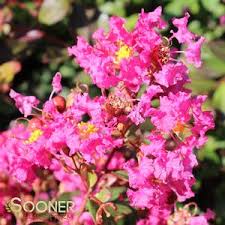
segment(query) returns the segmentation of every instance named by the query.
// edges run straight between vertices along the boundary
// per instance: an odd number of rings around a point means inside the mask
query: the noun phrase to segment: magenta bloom
[[[175,37],[181,44],[184,43],[188,43],[192,41],[195,37],[195,35],[189,31],[187,25],[188,27],[188,20],[190,16],[187,12],[183,18],[175,18],[173,21],[173,25],[177,27],[177,32],[173,32],[173,37]]]
[[[201,47],[205,40],[205,38],[201,37],[200,37],[198,41],[194,42],[192,42],[188,43],[188,47],[185,52],[185,55],[187,59],[188,63],[190,63],[194,65],[195,65],[196,68],[199,68],[201,65],[202,64],[201,59]]]
[[[39,103],[39,100],[34,96],[24,96],[18,93],[11,89],[10,94],[9,92],[10,97],[15,101],[16,108],[17,107],[22,114],[26,117],[30,115],[32,111],[32,107],[36,107]]]
[[[53,90],[56,94],[60,92],[61,92],[62,88],[61,81],[62,77],[61,73],[57,72],[54,77],[52,83]]]

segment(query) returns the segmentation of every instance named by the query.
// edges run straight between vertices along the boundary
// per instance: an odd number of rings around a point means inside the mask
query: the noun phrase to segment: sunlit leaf
[[[89,85],[93,82],[92,81],[89,75],[83,72],[81,72],[76,76],[75,81],[76,82]]]
[[[122,170],[117,170],[119,171],[112,172],[114,173],[119,177],[121,177],[123,179],[128,179],[128,175],[126,171]]]
[[[210,49],[216,57],[221,58],[219,59],[224,60],[225,58],[225,42],[221,40],[217,40],[219,41],[213,41],[208,44]]]
[[[193,14],[197,14],[198,13],[200,8],[199,5],[198,0],[182,0],[176,1],[178,0],[173,0],[165,7],[165,11],[170,14],[178,16],[182,15],[184,9],[188,8]]]
[[[126,23],[126,27],[128,30],[132,30],[134,27],[136,23],[138,18],[138,14],[134,14],[128,17],[127,18]]]
[[[114,201],[114,200],[118,199],[119,196],[126,191],[126,187],[122,186],[120,187],[111,187],[109,190],[111,194],[111,196],[110,201]]]
[[[213,105],[216,109],[221,110],[224,114],[225,112],[225,102],[224,98],[225,94],[225,82],[221,82],[217,89],[216,90],[213,96]]]
[[[70,7],[70,0],[56,0],[58,1],[52,0],[44,0],[39,13],[38,18],[41,23],[48,25],[52,25],[62,20],[66,15],[69,11]]]
[[[10,61],[0,65],[0,83],[7,83],[7,84],[11,82],[12,82],[13,79],[17,72],[18,73],[21,69],[21,64],[17,61]]]
[[[110,209],[112,208],[108,208],[108,209],[110,213],[113,217],[121,215],[130,215],[128,214],[132,213],[132,208],[124,204],[116,204],[114,205],[118,208],[115,210]]]
[[[109,201],[112,195],[111,194],[110,190],[106,188],[103,188],[100,192],[96,194],[96,196],[100,201],[105,202]]]
[[[96,173],[92,172],[88,172],[88,179],[89,187],[93,187],[97,181],[97,177]]]
[[[221,144],[223,144],[225,148],[225,142],[222,143],[216,140],[213,136],[209,136],[207,142],[203,148],[197,152],[198,154],[198,159],[202,161],[202,160],[207,159],[211,160],[212,161],[217,164],[221,161],[220,160],[218,154],[217,155],[216,151]]]
[[[107,2],[100,6],[100,8],[101,12],[105,13],[109,15],[125,16],[125,13],[124,2],[119,0],[118,2],[118,0],[114,2]]]
[[[86,206],[86,207],[88,211],[93,217],[94,218],[96,218],[96,213],[98,208],[97,204],[90,200],[88,200]]]
[[[220,0],[201,0],[201,2],[205,8],[206,9],[210,12],[212,12],[215,16],[219,16],[218,17],[223,15],[225,12],[225,8],[224,4],[220,3]]]

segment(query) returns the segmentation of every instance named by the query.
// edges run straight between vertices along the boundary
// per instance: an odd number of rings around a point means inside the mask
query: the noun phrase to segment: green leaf
[[[205,145],[202,149],[197,152],[198,154],[198,159],[202,161],[205,159],[208,159],[216,163],[217,164],[221,163],[220,162],[220,159],[216,152],[216,151],[218,148],[222,143],[216,140],[213,136],[209,136],[208,139],[207,143]],[[225,144],[224,142],[224,146],[225,148]]]
[[[80,193],[80,191],[75,191],[77,192],[65,192],[60,195],[57,199],[57,201],[67,201],[71,200],[73,196],[81,194]]]
[[[221,40],[216,40],[218,41],[211,41],[208,45],[213,54],[220,59],[224,61],[225,55],[225,42]],[[224,72],[225,74],[225,71]]]
[[[75,66],[69,65],[62,65],[59,70],[62,74],[64,78],[73,78],[76,73],[74,67]]]
[[[95,220],[96,216],[96,215],[98,207],[97,204],[90,200],[88,200],[86,206],[86,208],[91,215],[92,215]]]
[[[126,187],[120,186],[117,187],[103,188],[100,192],[95,195],[99,200],[105,203],[106,202],[111,201],[109,202],[117,200],[120,195],[126,191]]]
[[[113,208],[108,207],[107,209],[109,212],[113,217],[123,215],[128,215],[132,213],[132,208],[127,205],[123,204],[115,204],[115,205],[117,209],[115,210],[111,209]]]
[[[15,61],[9,61],[7,62],[6,62],[0,65],[0,84],[3,83],[8,83],[12,82],[16,74],[17,73],[19,72],[21,67],[19,62]]]
[[[143,4],[142,5],[147,2],[146,1],[146,0],[134,0],[130,1],[134,4],[139,5]]]
[[[42,23],[48,25],[52,25],[60,21],[66,16],[69,11],[70,7],[70,0],[56,0],[58,1],[52,0],[44,0],[43,4],[41,6],[38,17],[40,23]]]
[[[200,70],[199,73],[195,70],[195,72],[194,70],[190,76],[191,78],[191,83],[186,85],[186,87],[191,88],[194,93],[195,94],[199,94],[208,93],[208,92],[213,90],[216,86],[216,82],[213,80],[208,79],[204,78],[200,72]]]
[[[207,9],[210,12],[214,14],[214,15],[218,17],[223,15],[225,12],[225,8],[224,4],[220,3],[220,0],[201,0],[202,4],[206,10]]]
[[[81,72],[76,76],[75,81],[76,82],[78,82],[84,84],[90,85],[92,82],[92,81],[89,75],[83,72]]]
[[[103,188],[100,192],[95,195],[96,197],[97,198],[104,203],[108,201],[109,201],[112,196],[110,190],[106,188]]]
[[[202,56],[204,63],[203,68],[207,69],[208,71],[207,76],[210,77],[217,78],[223,75],[224,75],[225,71],[225,67],[224,60],[213,53],[213,51],[206,45],[205,45],[202,52]],[[212,49],[214,45],[215,45],[214,42],[211,43]],[[210,72],[210,76],[209,74]]]
[[[176,1],[178,0],[173,0],[165,7],[165,11],[170,14],[173,15],[179,16],[182,15],[183,11],[185,8],[189,8],[192,13],[195,14],[199,13],[199,9],[200,9],[198,0],[182,0]]]
[[[201,35],[203,34],[203,30],[201,26],[201,22],[198,20],[194,20],[190,22],[188,27],[190,31],[196,34]]]
[[[225,82],[221,82],[219,86],[216,90],[213,96],[212,102],[214,107],[219,110],[221,110],[224,114],[225,112],[225,102],[224,98],[225,94]]]
[[[107,2],[104,4],[100,6],[100,11],[106,14],[111,15],[121,16],[125,16],[125,9],[124,4],[126,3],[120,0],[119,1],[111,2]]]
[[[136,23],[138,18],[138,14],[134,14],[126,18],[126,24],[125,25],[128,30],[132,30],[134,27]]]
[[[111,187],[109,190],[111,194],[111,196],[110,201],[114,201],[117,200],[120,195],[126,191],[126,187],[125,187],[119,186],[121,187]]]
[[[97,181],[97,177],[96,173],[92,172],[88,172],[88,183],[90,188],[91,188],[95,185]]]
[[[113,217],[109,217],[109,218],[104,215],[103,216],[103,224],[106,225],[117,225],[117,223],[111,218]]]
[[[122,170],[119,170],[112,173],[116,174],[119,178],[120,177],[123,179],[127,179],[128,181],[128,175],[126,171]]]

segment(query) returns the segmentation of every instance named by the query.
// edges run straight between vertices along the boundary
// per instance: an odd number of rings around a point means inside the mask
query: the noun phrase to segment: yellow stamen
[[[80,122],[78,125],[78,127],[80,135],[81,138],[84,139],[88,138],[90,135],[98,131],[98,127],[97,129],[94,124],[87,122]]]
[[[122,59],[126,59],[130,57],[132,54],[132,48],[122,42],[119,42],[119,49],[116,51],[115,56],[116,56],[115,60],[115,64],[119,64],[120,63]]]
[[[179,122],[177,124],[173,129],[174,132],[177,133],[183,133],[185,129],[185,125],[183,123]]]
[[[32,131],[29,138],[27,138],[29,139],[25,141],[26,144],[30,144],[38,140],[38,139],[43,133],[43,131],[39,129],[36,129]]]

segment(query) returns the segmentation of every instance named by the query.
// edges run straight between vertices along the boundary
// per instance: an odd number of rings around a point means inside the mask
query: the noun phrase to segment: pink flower
[[[195,216],[190,218],[190,225],[209,225],[206,218],[202,215],[198,216]]]
[[[206,96],[199,96],[193,99],[194,105],[193,109],[194,125],[192,129],[193,134],[198,137],[197,142],[196,144],[198,148],[203,145],[207,141],[207,137],[205,136],[206,132],[210,129],[213,129],[215,125],[214,124],[214,118],[212,112],[206,111],[202,111],[202,105],[205,101],[206,100]]]
[[[75,173],[69,173],[65,171],[65,170],[58,160],[54,159],[53,161],[52,159],[52,163],[50,167],[50,168],[53,172],[57,180],[61,182],[61,188],[63,192],[69,192],[78,191],[85,192],[85,187],[79,175]],[[68,165],[73,166],[70,159],[68,158],[69,159],[65,159],[67,164]]]
[[[196,215],[197,209],[198,209],[196,204],[194,203],[189,203],[182,208],[180,207],[175,209],[174,213],[167,218],[167,224],[171,224],[172,225],[177,224],[184,225],[182,224],[197,225],[209,225],[208,220],[210,220],[210,218],[205,217],[205,214]],[[195,212],[194,214],[192,209],[191,211],[190,205],[191,206],[195,208]],[[210,213],[211,215],[211,212]]]
[[[112,61],[113,61],[112,57],[108,57],[109,53],[106,52],[109,50],[106,50],[96,49],[89,45],[83,38],[79,37],[78,36],[77,45],[72,47],[68,49],[69,55],[71,55],[75,56],[77,61],[80,65],[80,66],[84,68],[87,73],[89,73],[93,81],[93,83],[97,84],[100,88],[108,88],[117,84],[119,80],[118,79],[117,77],[113,76],[111,68]]]
[[[146,63],[145,67],[148,67],[151,62],[151,59],[150,54],[155,47],[161,43],[161,37],[159,33],[155,30],[155,28],[162,29],[166,27],[166,23],[163,21],[161,17],[162,9],[161,7],[157,7],[153,12],[145,13],[143,9],[141,13],[140,14],[138,20],[134,29],[132,33],[135,43],[136,48],[140,54],[140,58],[143,63]]]
[[[166,141],[163,137],[162,135],[152,132],[150,136],[148,138],[151,144],[149,145],[142,145],[140,149],[145,154],[143,155],[152,157],[150,156],[156,157],[161,156],[162,152],[165,148],[165,145]]]
[[[152,29],[158,28],[161,29],[166,27],[166,25],[165,21],[163,21],[161,17],[162,11],[162,7],[158,6],[154,11],[147,13],[144,12],[144,10],[142,10],[140,16],[139,14],[139,18],[137,22],[136,28],[139,29],[143,25],[147,28],[151,30]]]
[[[175,85],[179,82],[185,83],[189,81],[187,74],[187,67],[181,63],[174,64],[170,63],[168,63],[162,67],[162,70],[157,73],[154,74],[154,76],[156,80],[157,83],[164,86],[168,88],[170,86]]]
[[[117,152],[113,155],[112,159],[109,164],[107,168],[110,170],[114,170],[123,169],[123,165],[125,161],[125,159],[122,153],[118,152]]]
[[[37,106],[39,104],[39,100],[36,97],[32,96],[24,96],[16,92],[12,89],[11,90],[9,94],[12,99],[14,99],[16,106],[19,110],[20,112],[24,114],[25,118],[26,117],[30,115],[32,111],[32,108]]]
[[[220,22],[220,25],[223,26],[225,25],[225,15],[224,15],[219,18]]]
[[[161,7],[158,7],[156,10],[150,13],[144,13],[144,10],[140,15],[137,24],[133,32],[128,32],[124,27],[125,20],[118,17],[112,17],[110,20],[110,28],[109,32],[105,34],[102,29],[99,29],[93,36],[96,42],[93,46],[89,45],[83,38],[78,37],[77,45],[68,49],[70,55],[75,56],[78,62],[90,75],[94,83],[101,88],[108,88],[117,85],[120,80],[124,82],[125,86],[134,92],[137,92],[143,82],[148,70],[150,57],[149,58],[150,51],[157,45],[161,43],[160,35],[154,30],[154,27],[163,28],[165,24],[161,17]]]
[[[172,151],[167,151],[166,141],[164,137],[157,134],[151,134],[149,138],[150,144],[141,146],[141,150],[144,156],[139,156],[138,160],[138,164],[130,161],[125,164],[125,168],[128,172],[129,178],[129,183],[131,188],[128,192],[128,197],[133,205],[139,208],[145,208],[158,207],[162,209],[164,208],[169,208],[171,203],[172,205],[174,200],[183,201],[193,196],[192,187],[195,181],[191,170],[197,165],[196,157],[193,153],[193,149],[188,142],[185,144],[181,144]]]
[[[94,223],[95,225],[94,220],[92,216],[89,212],[84,212],[81,216],[79,220],[80,223],[84,225],[94,225]]]
[[[148,211],[147,216],[145,218],[141,219],[137,222],[137,225],[167,225],[167,223],[166,219],[169,215],[170,214],[170,210],[165,209],[163,210],[159,210],[158,208],[154,207],[152,209]]]
[[[54,77],[52,82],[53,92],[57,93],[56,94],[60,92],[61,92],[62,88],[61,82],[62,76],[60,72],[57,72]]]
[[[36,177],[36,176],[33,169],[32,168],[29,162],[25,160],[21,160],[21,162],[17,162],[16,167],[17,168],[12,168],[11,174],[18,180],[16,181],[22,182],[20,183],[25,182],[33,182]]]
[[[204,213],[204,217],[208,220],[212,220],[215,219],[216,213],[215,215],[215,211],[214,213],[211,209],[207,209],[206,213]]]
[[[187,123],[190,119],[190,115],[191,105],[192,103],[190,94],[184,92],[180,92],[176,94],[171,93],[170,92],[168,97],[166,96],[160,97],[160,105],[158,109],[151,109],[149,113],[150,116],[151,114],[151,120],[154,125],[160,130],[166,132],[168,132],[179,127],[180,130],[182,128],[178,125]]]
[[[129,32],[126,30],[125,25],[126,20],[125,19],[120,17],[112,16],[109,21],[110,29],[107,39],[111,41],[113,41],[124,40],[129,41],[130,37]],[[96,41],[98,41],[98,37],[94,34],[93,36]]]
[[[196,67],[199,68],[201,65],[201,49],[202,45],[205,40],[205,38],[201,37],[196,41],[196,35],[195,35],[189,31],[187,27],[188,19],[191,16],[187,13],[186,12],[185,17],[179,19],[175,19],[174,18],[173,23],[178,29],[178,31],[176,32],[171,32],[173,33],[172,37],[175,37],[181,44],[185,43],[188,46],[184,53],[186,57],[188,63],[192,64]]]
[[[184,17],[182,18],[175,18],[173,21],[173,25],[178,28],[177,32],[173,32],[173,37],[175,37],[181,44],[184,43],[190,43],[195,37],[195,35],[189,31],[187,27],[188,23],[188,20],[190,16],[189,13],[186,12]]]
[[[200,67],[202,63],[201,58],[201,49],[203,42],[204,44],[205,39],[204,37],[201,37],[197,40],[199,41],[194,42],[190,42],[188,43],[188,47],[185,51],[185,55],[188,63],[192,64],[197,68],[199,68]]]
[[[141,83],[143,82],[144,78],[143,74],[145,74],[145,68],[141,61],[137,58],[134,57],[129,60],[122,60],[120,68],[121,68],[121,72],[118,76],[119,79],[125,83],[126,87],[134,92],[138,92]]]
[[[141,96],[140,100],[137,105],[134,106],[132,110],[129,114],[128,117],[137,125],[144,122],[145,120],[145,118],[148,114],[148,112],[151,108],[151,102],[152,98],[163,91],[160,86],[154,85],[150,85],[152,86],[149,86],[145,93]]]

